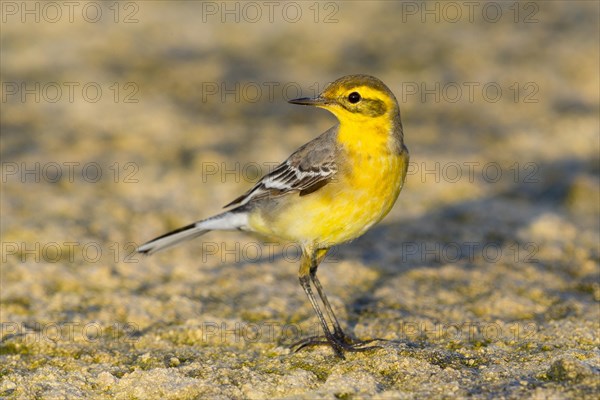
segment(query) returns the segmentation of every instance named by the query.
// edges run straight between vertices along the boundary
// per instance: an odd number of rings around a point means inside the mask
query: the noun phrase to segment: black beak
[[[318,97],[310,98],[307,97],[303,98],[288,100],[289,103],[294,104],[304,105],[315,106],[324,105],[327,103],[326,100],[319,96]]]

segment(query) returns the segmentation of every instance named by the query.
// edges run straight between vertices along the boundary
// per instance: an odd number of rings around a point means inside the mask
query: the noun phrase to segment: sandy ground
[[[98,398],[139,399],[248,398],[596,398],[600,394],[599,161],[599,6],[597,2],[356,2],[140,2],[4,2],[2,6],[1,46],[2,232],[0,398]],[[320,269],[320,277],[345,329],[357,338],[387,338],[380,349],[337,359],[327,346],[290,353],[289,344],[318,331],[317,320],[297,281],[297,248],[236,233],[215,233],[148,259],[131,254],[136,245],[166,231],[217,212],[297,147],[335,123],[325,111],[286,104],[287,99],[314,94],[332,80],[349,73],[370,73],[384,80],[398,97],[412,163],[406,185],[389,217],[362,238],[336,248]]]

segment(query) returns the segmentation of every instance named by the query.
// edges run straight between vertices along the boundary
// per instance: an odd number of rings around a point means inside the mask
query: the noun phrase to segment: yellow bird
[[[339,123],[301,147],[247,192],[224,207],[232,207],[228,211],[181,228],[154,239],[139,247],[137,252],[150,254],[214,230],[239,230],[253,232],[297,243],[303,249],[298,278],[321,323],[326,341],[313,336],[298,343],[297,350],[307,346],[328,343],[339,357],[344,357],[344,351],[361,351],[375,347],[365,346],[367,342],[354,340],[343,332],[316,275],[319,264],[332,246],[357,238],[384,217],[393,206],[403,186],[409,161],[408,149],[404,144],[399,106],[394,95],[385,84],[375,77],[367,75],[349,75],[341,78],[328,85],[317,97],[289,100],[290,103],[320,107],[330,111],[337,117]],[[313,285],[324,305],[325,315],[313,292]]]

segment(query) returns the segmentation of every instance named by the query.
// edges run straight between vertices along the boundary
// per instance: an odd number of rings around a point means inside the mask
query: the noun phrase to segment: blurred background
[[[198,1],[42,2],[3,1],[2,6],[1,56],[2,268],[1,280],[3,379],[0,395],[50,394],[42,383],[49,369],[57,368],[55,393],[132,395],[140,381],[169,382],[178,397],[210,393],[174,383],[179,375],[218,387],[213,394],[248,397],[283,396],[315,390],[340,394],[318,372],[304,379],[304,389],[254,376],[262,384],[256,393],[241,384],[223,387],[202,374],[177,369],[203,359],[230,354],[225,370],[239,368],[240,359],[269,364],[268,351],[285,353],[286,337],[277,336],[254,343],[199,339],[205,321],[298,323],[305,334],[316,321],[297,282],[295,249],[281,243],[267,245],[239,233],[215,233],[146,260],[132,253],[137,245],[171,229],[214,214],[297,148],[336,123],[326,111],[287,104],[289,99],[317,94],[328,83],[347,74],[364,73],[383,79],[399,100],[411,163],[405,187],[389,217],[361,239],[338,248],[319,272],[336,309],[355,335],[403,339],[403,320],[429,324],[466,322],[497,323],[506,333],[514,323],[545,333],[544,341],[568,353],[533,357],[495,383],[484,384],[469,365],[456,394],[532,391],[552,385],[552,390],[593,390],[600,362],[590,349],[598,345],[599,257],[599,3],[584,1],[520,2],[202,2]],[[498,341],[451,339],[428,329],[415,335],[437,351],[461,348],[465,353]],[[93,322],[99,340],[47,335],[47,324],[86,326]],[[404,390],[424,396],[431,375],[423,375],[423,384],[407,389],[389,380],[360,394]],[[518,357],[503,361],[490,349],[488,368],[512,369]],[[149,374],[158,374],[161,367],[174,367],[171,375],[130,375],[140,367]],[[566,381],[570,367],[580,372],[580,387]],[[523,336],[501,351],[522,353]],[[115,340],[131,332],[135,331],[135,341]],[[513,380],[524,379],[527,385],[511,386]],[[79,373],[79,384],[65,383]],[[560,332],[573,332],[568,341]]]

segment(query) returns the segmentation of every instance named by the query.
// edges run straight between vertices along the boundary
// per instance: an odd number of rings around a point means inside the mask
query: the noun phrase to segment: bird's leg
[[[325,294],[321,284],[316,274],[319,265],[326,255],[329,249],[320,249],[315,252],[310,269],[310,278],[317,290],[318,294],[324,305],[329,319],[333,326],[333,335],[337,338],[349,343],[350,338],[344,333],[338,320]]]
[[[333,335],[338,339],[352,346],[352,349],[347,348],[345,349],[351,351],[356,350],[356,351],[372,349],[379,346],[360,347],[379,339],[375,339],[363,341],[353,339],[344,332],[331,306],[319,280],[316,273],[319,265],[326,255],[329,249],[319,249],[315,254],[315,262],[311,265],[310,276],[324,305],[329,318],[331,321],[334,330]]]
[[[293,345],[297,351],[304,347],[323,344],[330,344],[338,357],[344,358],[343,351],[363,351],[379,347],[375,346],[363,347],[371,341],[354,341],[348,336],[342,330],[338,320],[333,311],[330,304],[316,275],[317,268],[320,261],[324,258],[328,249],[320,249],[315,252],[303,252],[299,275],[299,280],[313,307],[318,317],[323,329],[326,341],[321,337],[312,337],[299,341]],[[327,315],[333,327],[333,335],[312,291],[310,283],[311,281],[317,289],[319,296],[324,304]]]
[[[323,341],[316,337],[301,341],[292,346],[300,346],[295,350],[297,351],[306,346],[326,343],[330,343],[337,356],[344,358],[342,348],[336,339],[332,334],[314,295],[310,283],[310,275],[311,265],[314,259],[314,257],[306,252],[303,252],[299,274],[299,281],[309,300],[322,326],[325,337],[328,341]]]

